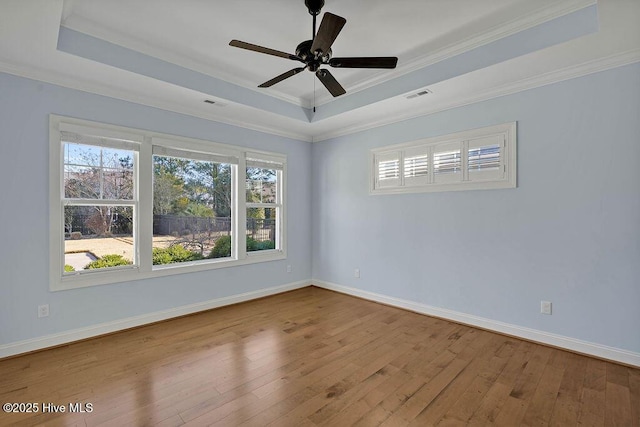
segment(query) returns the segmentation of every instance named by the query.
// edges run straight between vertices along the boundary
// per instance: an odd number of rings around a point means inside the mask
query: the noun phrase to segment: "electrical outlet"
[[[287,273],[291,273],[292,271],[292,267],[291,265],[287,265],[286,269]]]
[[[552,303],[549,301],[541,301],[540,310],[540,311],[542,314],[551,315],[552,313]]]
[[[43,304],[45,305],[39,305],[38,308],[38,317],[40,318],[49,316],[49,305],[47,304]]]
[[[358,268],[357,267],[354,271],[354,277],[356,278],[360,278],[360,269]]]

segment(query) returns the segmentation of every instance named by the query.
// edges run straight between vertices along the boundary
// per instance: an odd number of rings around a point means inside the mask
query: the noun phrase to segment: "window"
[[[281,223],[282,211],[282,192],[281,188],[283,169],[283,164],[275,159],[271,161],[259,160],[259,155],[248,154],[246,165],[246,252],[252,252],[281,249],[282,231]]]
[[[199,261],[204,259],[231,258],[233,253],[232,224],[232,164],[237,164],[237,159],[212,154],[175,149],[155,145],[153,149],[153,225],[152,262],[154,266]]]
[[[50,251],[51,289],[55,290],[109,283],[285,258],[284,190],[286,157],[273,153],[246,152],[236,147],[60,117],[51,115],[51,241]],[[246,189],[240,184],[239,170],[246,174]]]
[[[514,188],[516,184],[516,122],[507,124],[483,128],[371,150],[371,171],[370,190],[372,194],[466,190],[477,189]]]

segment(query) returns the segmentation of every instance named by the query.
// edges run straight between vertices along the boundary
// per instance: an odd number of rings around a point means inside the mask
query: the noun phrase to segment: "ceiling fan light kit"
[[[316,18],[324,5],[324,0],[305,0],[305,4],[313,18],[313,24],[312,39],[301,42],[296,49],[296,55],[233,39],[229,44],[231,46],[292,60],[302,62],[305,66],[292,69],[261,84],[257,87],[264,88],[272,86],[305,70],[315,73],[317,77],[334,98],[347,92],[329,71],[321,66],[326,65],[335,68],[373,68],[392,69],[397,66],[398,57],[353,57],[333,58],[331,47],[333,43],[346,23],[346,19],[329,12],[325,13],[316,34]]]

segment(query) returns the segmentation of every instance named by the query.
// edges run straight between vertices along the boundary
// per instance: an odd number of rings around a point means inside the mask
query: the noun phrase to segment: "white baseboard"
[[[215,308],[264,297],[305,287],[310,285],[310,280],[306,280],[249,292],[197,303],[174,308],[90,326],[36,338],[0,345],[0,358],[12,356],[37,350],[43,349],[98,336],[169,319]]]
[[[350,295],[431,316],[442,318],[464,324],[490,330],[576,352],[622,363],[629,365],[640,367],[640,354],[626,350],[580,340],[569,337],[506,323],[451,310],[431,306],[424,304],[357,289],[319,280],[313,279],[312,282],[314,286]]]

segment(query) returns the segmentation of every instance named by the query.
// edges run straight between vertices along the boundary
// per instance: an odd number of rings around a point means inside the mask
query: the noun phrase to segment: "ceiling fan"
[[[230,46],[236,47],[301,62],[306,65],[288,71],[257,86],[263,88],[269,87],[301,72],[306,69],[314,73],[331,94],[336,97],[347,92],[328,70],[319,68],[324,65],[336,68],[372,68],[391,69],[396,68],[398,57],[352,57],[332,58],[331,46],[346,23],[346,19],[328,12],[324,14],[320,26],[316,34],[316,19],[324,5],[324,0],[305,0],[305,4],[313,18],[313,30],[312,39],[301,42],[296,48],[295,55],[249,43],[237,40],[231,40]]]

